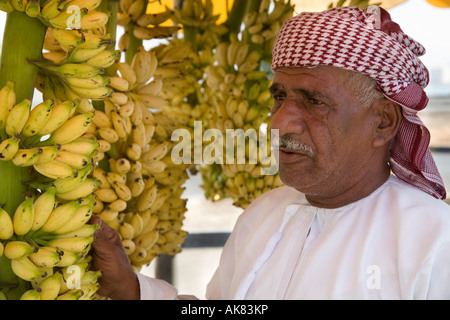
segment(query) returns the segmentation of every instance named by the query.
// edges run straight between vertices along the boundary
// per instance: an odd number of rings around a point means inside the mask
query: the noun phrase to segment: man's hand
[[[99,295],[116,300],[140,300],[140,289],[138,280],[136,275],[129,263],[128,257],[124,249],[119,236],[115,230],[110,227],[98,217],[93,217],[89,223],[98,223],[101,227],[94,233],[95,241],[93,242],[91,254],[93,258],[93,268],[102,271],[102,276],[99,280],[100,287],[98,291]]]

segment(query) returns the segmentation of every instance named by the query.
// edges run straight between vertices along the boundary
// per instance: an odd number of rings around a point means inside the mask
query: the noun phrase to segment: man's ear
[[[384,98],[385,99],[380,99],[374,102],[374,109],[378,114],[373,143],[373,147],[380,147],[384,145],[388,145],[391,140],[396,136],[402,117],[402,113],[401,106],[394,102],[388,99]]]

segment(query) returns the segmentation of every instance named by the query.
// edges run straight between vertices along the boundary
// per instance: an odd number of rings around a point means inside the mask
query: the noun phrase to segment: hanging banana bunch
[[[261,135],[260,129],[265,128],[267,136],[269,131],[269,117],[272,101],[269,90],[271,79],[270,66],[272,45],[276,35],[283,21],[293,15],[293,7],[289,1],[277,0],[273,1],[262,0],[256,10],[247,12],[243,18],[244,28],[238,33],[231,33],[228,40],[220,42],[215,48],[214,62],[205,68],[207,85],[213,89],[212,105],[208,117],[210,128],[218,128],[225,134],[226,130],[230,129],[234,130],[241,129],[246,132],[250,129],[255,131]],[[245,149],[245,161],[238,162],[236,158],[232,163],[226,161],[219,166],[206,166],[199,168],[202,174],[203,184],[206,193],[213,201],[230,196],[234,201],[234,205],[243,208],[247,207],[254,199],[263,193],[282,184],[277,174],[262,175],[261,168],[267,167],[255,150],[262,148],[264,143],[270,154],[270,140],[249,137]],[[252,151],[249,147],[252,143],[257,147]],[[236,148],[232,156],[236,157],[238,152]]]

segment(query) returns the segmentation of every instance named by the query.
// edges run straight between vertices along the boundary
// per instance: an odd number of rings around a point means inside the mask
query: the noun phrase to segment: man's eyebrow
[[[277,83],[273,83],[270,87],[269,90],[272,94],[273,93],[277,91],[281,91],[282,90],[282,86],[281,85]]]
[[[304,96],[308,98],[312,98],[329,99],[329,97],[323,93],[316,90],[305,89],[303,88],[295,88],[291,90],[296,93],[302,94]],[[284,91],[283,86],[278,83],[274,83],[270,86],[269,90],[272,94],[278,91]]]

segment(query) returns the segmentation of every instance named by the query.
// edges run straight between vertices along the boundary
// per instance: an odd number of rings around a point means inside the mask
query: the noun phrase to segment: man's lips
[[[282,162],[286,163],[299,161],[299,160],[310,157],[310,156],[307,152],[299,150],[295,150],[284,148],[280,148],[279,151],[279,158],[280,162]]]

